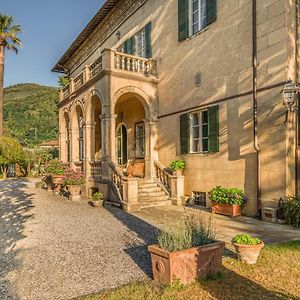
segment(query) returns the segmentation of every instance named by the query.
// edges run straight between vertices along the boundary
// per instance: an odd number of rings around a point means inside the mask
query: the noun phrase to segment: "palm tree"
[[[4,15],[0,13],[0,136],[4,135],[3,134],[3,105],[4,73],[4,69],[5,49],[11,50],[18,54],[18,46],[21,46],[21,41],[17,36],[21,31],[21,26],[14,24],[14,19],[10,16]]]

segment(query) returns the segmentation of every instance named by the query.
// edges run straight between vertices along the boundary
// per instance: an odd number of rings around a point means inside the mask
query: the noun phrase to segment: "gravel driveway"
[[[116,208],[92,208],[84,201],[78,203],[72,202],[41,189],[35,189],[35,180],[20,179],[14,180],[0,181],[0,299],[66,299],[94,293],[148,277],[151,271],[150,259],[145,245],[155,242],[155,228],[149,224]]]

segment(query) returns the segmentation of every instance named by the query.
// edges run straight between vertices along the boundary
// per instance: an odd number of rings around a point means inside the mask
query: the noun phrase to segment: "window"
[[[119,47],[118,51],[137,56],[139,57],[148,58],[152,57],[151,38],[151,23],[148,23],[147,25],[130,38],[124,42],[124,44]]]
[[[204,111],[196,112],[191,114],[191,144],[190,142],[191,148],[191,153],[208,152],[208,137],[209,139],[208,132],[208,111],[206,110]]]
[[[83,118],[80,118],[79,123],[79,161],[83,161],[84,157],[84,141],[83,143],[84,135],[83,122]]]
[[[135,154],[137,158],[143,158],[145,154],[145,128],[144,123],[137,123],[135,126]]]
[[[178,37],[179,41],[185,40],[187,38],[195,34],[203,29],[216,20],[217,16],[217,0],[178,0]]]
[[[194,191],[192,196],[194,205],[198,205],[204,207],[206,207],[206,193],[204,192],[198,192]]]
[[[206,1],[208,0],[190,0],[190,11],[191,13],[190,18],[191,22],[190,23],[191,25],[190,30],[190,34],[193,35],[205,28],[207,25],[206,18],[207,20],[206,7]]]

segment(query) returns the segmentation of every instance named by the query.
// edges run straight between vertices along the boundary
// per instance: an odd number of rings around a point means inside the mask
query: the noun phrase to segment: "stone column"
[[[135,178],[127,178],[127,179],[123,184],[123,201],[125,202],[124,206],[124,210],[127,211],[131,211],[138,210],[140,207],[140,205],[138,201],[138,180]]]
[[[67,136],[66,132],[61,131],[59,134],[59,159],[64,162],[67,162],[67,147],[66,140]]]

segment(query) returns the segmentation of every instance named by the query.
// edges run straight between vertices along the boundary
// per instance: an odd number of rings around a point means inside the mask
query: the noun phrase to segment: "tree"
[[[4,15],[0,13],[0,136],[4,135],[3,134],[3,105],[4,73],[5,49],[12,50],[16,53],[18,53],[18,47],[21,46],[21,42],[17,35],[22,31],[20,25],[14,24],[13,18],[10,16]]]
[[[69,77],[66,75],[61,75],[63,76],[59,76],[58,79],[58,85],[63,88],[64,87],[69,83]]]
[[[21,145],[15,140],[11,138],[7,137],[0,137],[0,169],[3,175],[4,180],[7,177],[9,165],[14,164],[18,164],[22,166],[26,163],[26,155]]]

